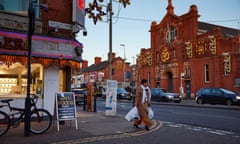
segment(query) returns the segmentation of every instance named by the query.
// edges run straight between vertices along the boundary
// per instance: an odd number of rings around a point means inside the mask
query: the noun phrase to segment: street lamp
[[[125,86],[125,62],[126,58],[125,53],[125,44],[120,44],[120,46],[122,46],[124,50],[123,64],[123,80]]]
[[[109,0],[108,4],[107,5],[107,13],[109,13],[109,78],[111,81],[112,77],[112,17],[113,13],[112,8],[112,4],[113,0]],[[93,3],[89,3],[89,8],[86,8],[85,10],[89,15],[88,17],[93,19],[94,25],[99,19],[100,21],[102,20],[102,16],[106,15],[106,13],[102,11],[102,6],[98,5],[97,0],[93,0]],[[118,2],[123,4],[124,8],[128,5],[130,5],[130,0],[118,0]],[[105,0],[98,0],[99,2],[103,2]]]
[[[120,47],[121,45],[124,49],[124,60],[126,60],[125,51],[125,44],[120,44]]]
[[[181,73],[180,74],[180,89],[179,87],[180,92],[180,96],[183,96],[184,92],[183,86],[183,82],[182,82],[184,78],[185,74],[183,72]]]

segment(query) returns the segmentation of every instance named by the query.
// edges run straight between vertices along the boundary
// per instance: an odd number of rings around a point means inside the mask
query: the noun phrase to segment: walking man
[[[136,108],[137,106],[138,113],[140,118],[134,121],[134,125],[136,128],[140,128],[137,126],[139,125],[143,122],[145,125],[145,130],[150,130],[149,127],[150,125],[151,127],[151,122],[148,117],[150,103],[151,95],[150,89],[147,85],[147,81],[148,80],[144,79],[141,81],[141,85],[137,88],[135,104]]]

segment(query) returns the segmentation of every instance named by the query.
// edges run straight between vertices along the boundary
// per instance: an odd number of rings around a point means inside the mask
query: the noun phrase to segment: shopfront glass
[[[27,67],[24,65],[20,63],[16,63],[9,65],[2,61],[0,61],[0,98],[3,97],[26,97],[27,91]],[[40,64],[31,64],[31,79],[30,84],[31,82],[30,91],[31,93],[40,95],[41,97],[43,93],[43,66]]]

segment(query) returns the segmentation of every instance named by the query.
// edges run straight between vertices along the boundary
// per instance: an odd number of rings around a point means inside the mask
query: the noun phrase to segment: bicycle
[[[37,108],[37,106],[36,104],[38,100],[38,96],[36,95],[31,95],[31,104],[30,123],[30,132],[34,134],[42,134],[44,133],[51,127],[52,123],[52,117],[50,113],[46,110],[45,109]],[[5,104],[1,105],[0,104],[0,108],[4,107],[8,107],[8,108],[10,111],[10,113],[7,113],[3,111],[0,111],[0,136],[2,136],[7,133],[11,126],[14,128],[18,127],[23,120],[24,122],[25,113],[25,109],[23,108],[19,108],[11,106],[10,102],[14,100],[12,99],[5,99],[0,101]],[[20,115],[18,116],[15,118],[16,115]]]

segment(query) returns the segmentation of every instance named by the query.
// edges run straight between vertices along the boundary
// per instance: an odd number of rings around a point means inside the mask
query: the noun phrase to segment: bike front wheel
[[[10,119],[8,115],[4,112],[0,111],[0,136],[5,135],[3,134],[7,133],[8,129],[9,131],[10,125]]]
[[[52,124],[52,117],[51,115],[47,110],[43,109],[34,109],[31,113],[31,127],[30,131],[35,134],[42,134],[46,132],[51,126]]]

